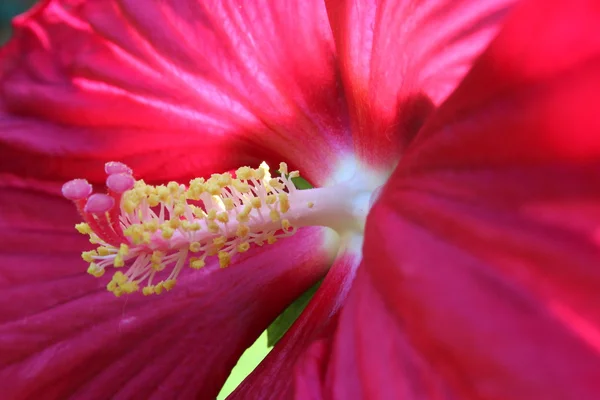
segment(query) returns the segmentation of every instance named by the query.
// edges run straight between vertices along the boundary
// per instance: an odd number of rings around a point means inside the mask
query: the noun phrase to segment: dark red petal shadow
[[[39,157],[52,165],[53,173],[81,167],[77,159],[87,157],[92,148],[77,143],[96,143],[101,137],[105,144],[91,154],[93,160],[108,161],[104,151],[109,147],[116,151],[107,158],[115,159],[117,154],[145,178],[158,169],[170,177],[197,174],[208,169],[225,169],[266,159],[279,161],[283,159],[294,166],[302,167],[307,177],[316,183],[324,179],[337,158],[351,149],[347,127],[345,105],[339,86],[334,45],[324,6],[317,2],[260,1],[241,4],[237,1],[202,1],[154,2],[141,7],[137,0],[103,0],[83,2],[78,0],[47,0],[15,21],[15,36],[0,54],[0,88],[5,111],[23,116],[15,122],[5,114],[0,120],[5,155],[12,149],[18,150],[21,163],[36,163]],[[38,119],[64,126],[50,131]],[[30,169],[28,174],[39,178],[48,174]],[[8,163],[3,163],[3,170],[19,172]],[[143,162],[149,158],[153,159],[152,165]],[[54,176],[67,180],[73,176]],[[73,137],[73,143],[64,140]]]
[[[74,233],[73,225],[77,220],[73,206],[60,196],[60,184],[48,184],[2,175],[0,183],[0,292],[0,380],[3,384],[2,396],[13,399],[43,398],[48,399],[76,398],[87,399],[126,398],[214,398],[240,355],[284,308],[325,273],[331,258],[322,247],[324,234],[315,228],[299,231],[294,237],[252,252],[225,271],[213,265],[197,272],[185,273],[174,290],[164,296],[145,297],[138,295],[116,298],[104,288],[109,276],[97,280],[85,273],[86,266],[79,256],[80,250],[89,246],[83,236]]]
[[[416,134],[428,115],[453,91],[470,67],[474,59],[486,46],[497,30],[513,0],[327,0],[327,7],[340,59],[342,75],[350,112],[355,151],[366,164],[386,170],[394,167],[401,153]]]

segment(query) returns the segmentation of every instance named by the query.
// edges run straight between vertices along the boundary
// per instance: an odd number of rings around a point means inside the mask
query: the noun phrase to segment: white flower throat
[[[298,170],[289,172],[285,163],[280,163],[280,176],[272,177],[267,164],[263,162],[259,168],[241,167],[235,173],[213,174],[209,179],[197,178],[184,185],[176,182],[155,186],[133,178],[131,169],[122,163],[110,162],[106,166],[108,194],[92,193],[92,186],[85,179],[76,179],[63,185],[63,195],[75,203],[85,221],[75,226],[80,233],[89,235],[91,243],[98,245],[96,250],[82,252],[82,258],[89,263],[88,273],[97,277],[103,276],[108,268],[122,269],[126,272],[116,271],[106,288],[117,296],[141,290],[145,295],[156,294],[173,289],[183,268],[199,269],[205,266],[207,257],[216,257],[222,268],[228,267],[235,259],[235,254],[246,252],[253,246],[262,246],[292,235],[302,226],[323,226],[331,228],[341,235],[351,232],[363,233],[371,192],[347,185],[298,190],[291,179],[299,176]]]

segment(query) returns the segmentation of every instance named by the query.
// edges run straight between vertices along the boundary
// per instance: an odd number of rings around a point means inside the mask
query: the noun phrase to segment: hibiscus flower
[[[159,2],[48,0],[15,20],[15,36],[1,52],[0,215],[0,377],[6,398],[214,398],[240,354],[290,302],[323,277],[323,283],[304,312],[264,361],[233,394],[233,398],[274,398],[593,399],[599,389],[600,363],[598,241],[600,183],[597,105],[600,91],[599,8],[593,0],[525,1],[509,12],[510,1],[368,1],[320,2],[163,1]],[[106,289],[116,269],[109,265],[98,280],[89,275],[79,253],[91,245],[72,228],[81,218],[60,191],[64,181],[84,177],[101,191],[106,171],[118,181],[106,183],[115,201],[101,195],[94,204],[82,180],[66,191],[86,214],[124,208],[119,193],[131,187],[128,169],[149,184],[181,182],[250,165],[255,187],[280,184],[292,211],[304,206],[297,233],[261,247],[255,242],[219,267],[219,254],[205,258],[203,268],[182,268],[173,289],[159,295],[109,293]],[[284,175],[271,185],[261,161],[300,171],[317,189],[301,192],[302,202],[292,202],[293,188]],[[339,210],[343,218],[314,214],[326,202],[327,211]],[[274,235],[290,233],[280,217]]]

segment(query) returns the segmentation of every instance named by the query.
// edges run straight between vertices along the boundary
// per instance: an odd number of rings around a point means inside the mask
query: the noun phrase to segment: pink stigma
[[[86,199],[90,195],[92,191],[92,187],[87,180],[83,179],[75,179],[65,183],[62,187],[62,193],[64,197],[72,201]]]
[[[106,181],[106,184],[109,189],[116,193],[122,193],[133,188],[135,183],[135,179],[130,175],[126,173],[117,173],[109,175]]]
[[[118,173],[122,173],[131,175],[133,170],[126,165],[120,162],[110,161],[112,162],[107,162],[105,165],[105,171],[107,175],[117,174]]]
[[[97,193],[89,197],[84,208],[85,212],[98,214],[106,212],[113,208],[115,202],[114,198],[105,194]]]

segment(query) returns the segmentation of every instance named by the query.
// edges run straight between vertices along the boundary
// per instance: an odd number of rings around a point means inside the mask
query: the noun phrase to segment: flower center
[[[217,257],[221,268],[228,267],[236,254],[246,252],[253,246],[262,246],[292,235],[302,226],[327,226],[341,234],[354,231],[363,232],[371,193],[346,185],[300,190],[295,187],[292,178],[299,177],[299,171],[288,172],[286,163],[280,163],[280,176],[272,177],[267,164],[263,162],[259,168],[241,167],[234,173],[214,174],[208,179],[198,178],[191,180],[187,186],[175,182],[154,186],[133,178],[131,169],[122,163],[110,162],[105,165],[107,193],[92,193],[92,186],[85,179],[75,179],[63,185],[63,195],[74,202],[85,221],[75,226],[80,233],[89,235],[91,243],[99,245],[96,250],[82,252],[82,258],[89,263],[88,273],[96,277],[103,276],[108,267],[120,268],[128,266],[126,272],[116,271],[106,288],[117,296],[142,290],[145,295],[160,294],[173,288],[180,273],[186,265],[196,270],[205,266],[207,257]]]

